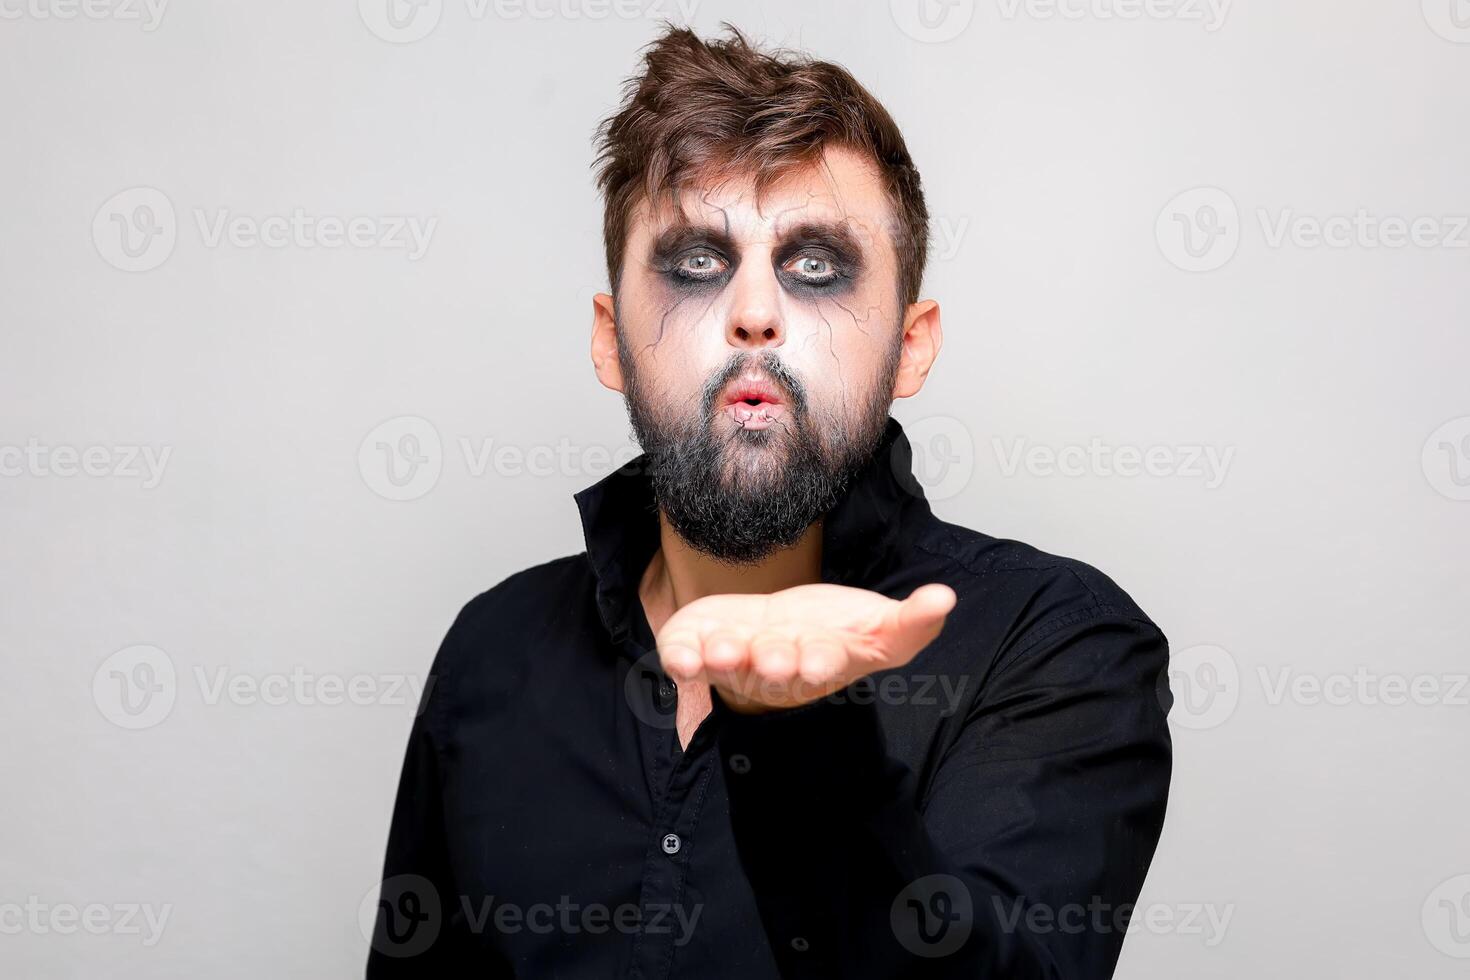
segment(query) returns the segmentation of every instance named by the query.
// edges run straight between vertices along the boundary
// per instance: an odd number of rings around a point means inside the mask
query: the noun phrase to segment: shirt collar
[[[898,535],[907,518],[930,513],[928,504],[912,471],[912,448],[898,421],[889,417],[876,450],[823,521],[822,581],[859,586],[877,579],[894,563]],[[627,634],[641,577],[658,546],[658,521],[645,452],[600,481],[573,495],[580,512],[588,559],[596,580],[596,597],[601,619],[616,641]]]

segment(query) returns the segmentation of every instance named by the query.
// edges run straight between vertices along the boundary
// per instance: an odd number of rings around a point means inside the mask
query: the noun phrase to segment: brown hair
[[[889,228],[898,257],[898,296],[904,305],[918,300],[927,255],[928,217],[918,174],[899,130],[888,112],[844,67],[797,53],[766,53],[752,46],[738,29],[725,22],[728,38],[704,42],[689,29],[671,26],[646,49],[643,72],[626,80],[623,104],[597,129],[597,184],[604,198],[604,242],[611,289],[618,289],[629,223],[641,199],[656,203],[663,194],[674,200],[688,182],[753,174],[757,197],[788,172],[818,162],[826,145],[846,147],[868,155],[877,166],[895,214]]]

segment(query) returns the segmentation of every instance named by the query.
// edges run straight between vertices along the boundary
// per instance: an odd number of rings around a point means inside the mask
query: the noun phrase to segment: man
[[[436,657],[432,691],[413,727],[393,818],[369,977],[1107,977],[1163,823],[1172,753],[1157,681],[1167,666],[1166,638],[1117,585],[1087,565],[938,521],[912,478],[910,446],[888,407],[920,390],[942,346],[939,305],[919,298],[928,221],[917,172],[890,116],[844,69],[757,51],[737,31],[715,42],[673,28],[648,49],[644,70],[598,135],[610,292],[593,298],[592,360],[600,382],[624,395],[643,456],[577,495],[587,551],[515,574],[464,607]]]

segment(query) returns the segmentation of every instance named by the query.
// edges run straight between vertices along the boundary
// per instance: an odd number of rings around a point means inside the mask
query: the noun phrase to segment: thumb
[[[948,614],[957,603],[957,596],[949,586],[935,583],[923,586],[917,589],[901,602],[891,608],[885,625],[892,652],[910,657],[914,656],[938,636]]]

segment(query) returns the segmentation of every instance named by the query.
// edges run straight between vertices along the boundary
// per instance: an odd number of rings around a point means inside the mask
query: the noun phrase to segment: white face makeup
[[[633,214],[615,301],[604,293],[594,298],[593,361],[602,383],[623,393],[637,438],[648,456],[653,489],[660,511],[677,533],[695,549],[729,563],[750,564],[794,543],[835,504],[882,438],[892,401],[919,391],[941,343],[937,303],[927,300],[905,307],[899,289],[897,241],[904,240],[875,163],[856,151],[828,148],[817,163],[788,173],[757,198],[753,179],[707,182],[654,209],[646,202]]]
[[[876,398],[892,403],[892,365],[902,328],[892,210],[874,167],[853,150],[828,150],[821,164],[792,173],[769,189],[758,203],[750,181],[703,188],[682,195],[682,216],[667,205],[654,217],[646,204],[634,215],[618,297],[619,336],[626,357],[631,358],[647,408],[663,426],[678,428],[712,410],[713,435],[730,449],[729,463],[748,479],[771,479],[771,468],[789,462],[781,434],[799,410],[825,454],[842,451],[843,444],[877,436],[866,431]],[[762,369],[761,360],[780,366],[775,372]],[[800,392],[789,391],[782,378],[792,380]]]

